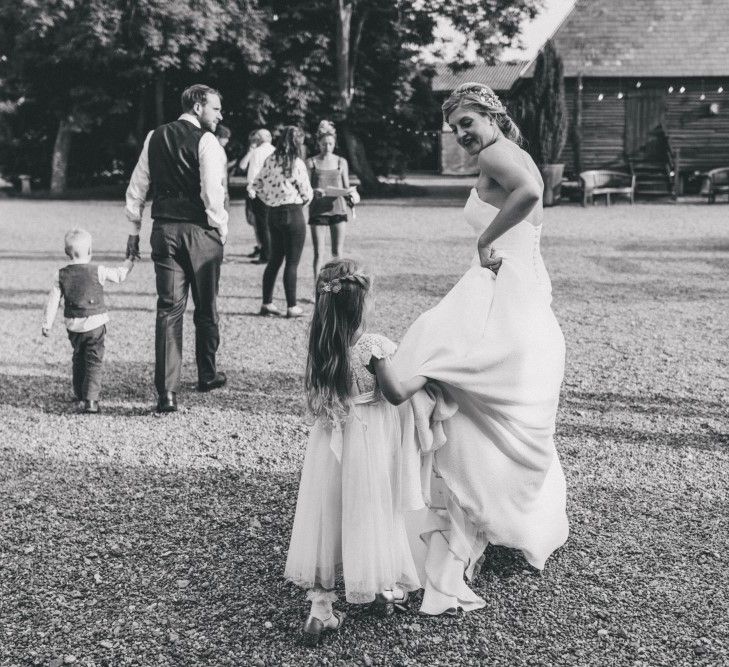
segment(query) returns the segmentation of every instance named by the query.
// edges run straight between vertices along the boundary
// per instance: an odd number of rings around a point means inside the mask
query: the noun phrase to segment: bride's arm
[[[478,243],[479,249],[488,248],[494,241],[511,228],[526,218],[543,195],[538,184],[525,165],[519,164],[510,150],[500,141],[480,152],[478,161],[481,172],[497,182],[508,194],[506,199],[500,211],[480,237]]]

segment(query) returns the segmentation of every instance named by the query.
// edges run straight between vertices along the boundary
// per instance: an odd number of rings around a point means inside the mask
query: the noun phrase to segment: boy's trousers
[[[76,332],[68,331],[68,335],[73,347],[73,387],[75,396],[79,400],[94,401],[98,400],[101,387],[101,373],[105,347],[106,324],[86,332]]]

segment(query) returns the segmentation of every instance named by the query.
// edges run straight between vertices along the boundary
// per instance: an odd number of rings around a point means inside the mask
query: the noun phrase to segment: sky
[[[500,59],[505,60],[528,60],[534,57],[546,40],[552,34],[572,8],[576,0],[545,0],[545,7],[535,19],[524,26],[522,32],[522,40],[525,46],[525,50],[513,49],[508,49],[503,52]],[[435,32],[442,39],[452,43],[444,45],[445,59],[451,59],[456,51],[461,50],[462,40],[449,24],[441,22]],[[469,60],[474,58],[471,54]]]

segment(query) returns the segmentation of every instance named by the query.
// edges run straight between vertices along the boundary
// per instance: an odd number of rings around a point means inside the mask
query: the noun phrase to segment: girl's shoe
[[[301,639],[302,643],[308,646],[316,646],[321,642],[323,633],[338,631],[341,627],[346,617],[345,613],[334,609],[328,619],[322,620],[313,616],[308,617],[303,627]]]
[[[272,303],[270,304],[262,304],[260,312],[260,315],[264,316],[281,315],[281,311]]]
[[[403,613],[409,611],[409,592],[401,590],[394,591],[390,590],[386,590],[376,595],[374,603],[379,614],[383,616],[388,616],[392,615],[396,612]]]
[[[287,318],[295,318],[302,317],[304,313],[303,309],[299,306],[287,307]]]

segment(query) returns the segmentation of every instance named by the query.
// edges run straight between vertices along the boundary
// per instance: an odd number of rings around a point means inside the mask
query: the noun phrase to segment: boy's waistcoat
[[[63,267],[59,272],[60,288],[64,298],[64,318],[82,318],[104,313],[106,312],[103,289],[98,277],[98,265],[90,263],[86,264],[73,264]]]

